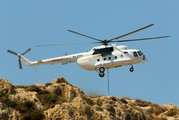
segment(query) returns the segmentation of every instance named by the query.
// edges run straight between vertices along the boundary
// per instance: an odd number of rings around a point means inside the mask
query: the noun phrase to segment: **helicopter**
[[[152,26],[155,24],[151,24],[146,26],[118,37],[113,38],[109,40],[104,39],[104,40],[97,39],[77,32],[70,30],[67,31],[71,32],[88,38],[98,41],[90,43],[93,44],[99,43],[102,45],[100,46],[93,47],[90,51],[75,54],[67,55],[59,57],[52,58],[41,60],[33,61],[33,62],[23,56],[32,49],[30,48],[26,50],[26,51],[21,54],[17,54],[17,53],[11,50],[7,50],[7,52],[8,52],[15,55],[19,57],[18,61],[20,69],[22,69],[21,59],[27,66],[35,66],[49,64],[53,65],[57,63],[61,63],[63,65],[70,63],[76,62],[80,67],[86,70],[92,71],[96,71],[98,72],[100,77],[104,77],[106,73],[104,73],[106,69],[110,69],[129,65],[131,66],[129,70],[131,72],[135,71],[133,65],[136,64],[146,62],[147,60],[145,56],[140,50],[134,49],[128,49],[128,47],[123,45],[110,44],[108,43],[119,42],[125,42],[136,41],[147,40],[164,38],[171,37],[169,36],[165,36],[146,38],[137,39],[123,40],[117,40],[119,39],[126,36],[142,30]],[[55,46],[53,45],[38,45],[35,47],[50,46]],[[84,43],[74,43],[77,44],[86,44]],[[65,45],[63,44],[55,44],[58,45]],[[72,45],[70,44],[64,44],[67,45]]]

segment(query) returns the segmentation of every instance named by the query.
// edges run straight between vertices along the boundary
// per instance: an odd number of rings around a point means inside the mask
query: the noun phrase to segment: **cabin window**
[[[122,58],[123,58],[123,55],[119,56]]]
[[[100,60],[101,59],[97,59],[98,63]]]
[[[106,60],[106,58],[102,59],[105,60]]]
[[[139,57],[138,56],[137,52],[133,52],[133,56],[135,57]]]
[[[117,56],[113,57],[116,59],[117,59]]]
[[[111,57],[107,58],[110,60],[111,60]]]

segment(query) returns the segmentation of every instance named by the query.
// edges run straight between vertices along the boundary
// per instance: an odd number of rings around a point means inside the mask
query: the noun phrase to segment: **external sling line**
[[[108,95],[110,95],[109,88],[109,69],[107,69],[107,73],[108,85]]]

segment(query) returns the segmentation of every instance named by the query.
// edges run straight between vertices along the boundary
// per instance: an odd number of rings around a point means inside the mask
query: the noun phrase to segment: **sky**
[[[117,97],[127,97],[133,99],[139,99],[148,101],[162,105],[172,103],[179,106],[179,98],[178,94],[179,90],[178,59],[179,61],[178,50],[179,17],[178,13],[179,9],[179,0],[149,0],[141,1],[137,0],[133,1],[125,0],[115,0],[111,1],[107,0],[92,0],[88,1],[80,0],[68,0],[64,1],[60,0],[33,0],[29,1],[17,0],[16,1],[10,0],[0,0],[0,54],[0,78],[7,78],[12,84],[19,85],[30,85],[39,83],[44,84],[50,82],[58,77],[63,77],[70,83],[82,89],[86,92],[92,91],[101,93],[104,95],[108,95],[108,89],[107,74],[101,79],[96,71],[88,71],[81,68],[75,63],[70,63],[66,65],[56,64],[52,66],[50,65],[44,65],[38,66],[36,73],[33,65],[30,67],[22,63],[23,70],[19,70],[18,60],[17,56],[7,53],[8,48],[20,54],[29,48],[32,49],[24,56],[32,61],[62,56],[66,54],[72,54],[89,51],[96,46],[100,46],[100,44],[71,45],[65,46],[34,47],[37,45],[59,44],[82,43],[96,42],[94,40],[68,32],[67,30],[72,30],[99,39],[111,39],[151,24],[155,24],[153,26],[120,39],[118,40],[161,36],[170,35],[169,38],[145,41],[115,43],[118,45],[124,45],[128,46],[128,49],[137,49],[142,51],[148,60],[147,62],[134,65],[134,73],[129,71],[130,66],[126,66],[113,69],[109,69],[109,83],[110,95],[113,95]]]

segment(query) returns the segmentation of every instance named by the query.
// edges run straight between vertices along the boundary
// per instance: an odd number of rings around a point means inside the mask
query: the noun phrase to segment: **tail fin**
[[[19,55],[19,56],[25,64],[25,65],[30,66],[31,66],[31,64],[32,62],[23,56],[21,55]]]

